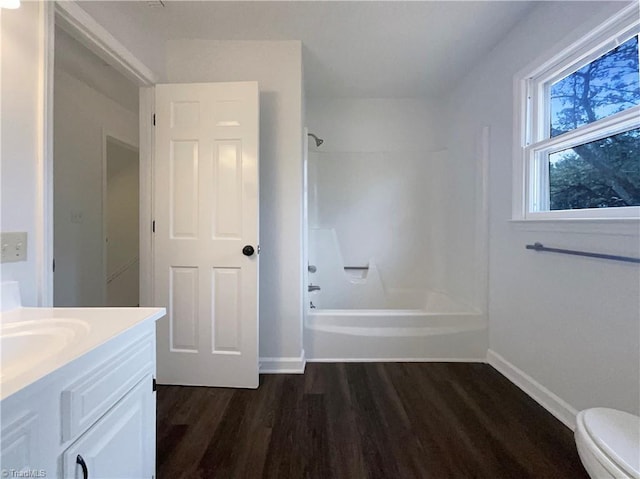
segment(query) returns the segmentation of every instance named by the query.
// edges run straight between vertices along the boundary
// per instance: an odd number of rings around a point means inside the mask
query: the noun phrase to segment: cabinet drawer
[[[155,343],[153,339],[153,335],[149,335],[111,356],[69,387],[64,389],[61,396],[62,406],[62,439],[63,443],[73,439],[86,430],[141,380],[146,375],[153,372],[153,368],[155,357]]]

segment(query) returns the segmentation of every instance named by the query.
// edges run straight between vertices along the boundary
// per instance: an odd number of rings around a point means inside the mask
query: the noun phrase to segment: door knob
[[[249,257],[253,255],[255,251],[253,247],[251,245],[247,245],[243,247],[242,252],[245,256]]]

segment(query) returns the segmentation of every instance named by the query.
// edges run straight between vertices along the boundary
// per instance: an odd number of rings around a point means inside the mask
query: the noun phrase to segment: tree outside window
[[[640,205],[640,127],[548,154],[549,176],[549,210],[558,210],[636,206]],[[636,36],[550,86],[550,138],[556,137],[633,107],[640,104],[640,86],[638,54],[638,37]]]

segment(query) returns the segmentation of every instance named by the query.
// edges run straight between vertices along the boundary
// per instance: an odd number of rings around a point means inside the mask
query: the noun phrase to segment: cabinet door
[[[88,478],[123,479],[134,479],[151,478],[154,474],[155,450],[155,395],[152,390],[152,376],[148,375],[130,391],[107,413],[72,445],[63,455],[64,478],[83,479],[83,469],[78,458],[80,456],[86,465]]]
[[[8,421],[3,413],[1,418],[3,423],[1,434],[0,463],[2,467],[3,477],[8,477],[10,471],[29,471],[35,469],[35,461],[38,456],[38,425],[38,417],[37,412],[29,412],[5,426]]]

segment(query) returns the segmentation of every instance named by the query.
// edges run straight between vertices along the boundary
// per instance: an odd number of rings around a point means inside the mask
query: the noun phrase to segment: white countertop
[[[145,322],[158,320],[166,314],[165,308],[17,308],[10,311],[0,313],[0,339],[10,336],[11,345],[2,349],[2,361],[0,365],[0,400],[5,398],[26,387],[130,329]]]

